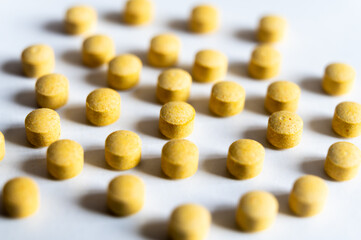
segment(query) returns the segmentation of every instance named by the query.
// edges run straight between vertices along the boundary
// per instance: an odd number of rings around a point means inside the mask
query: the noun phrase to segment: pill
[[[124,21],[125,23],[133,25],[139,25],[147,23],[152,19],[153,11],[153,7],[151,2],[147,0],[130,0],[126,2],[126,3],[123,15]]]
[[[135,213],[141,210],[144,204],[145,192],[145,187],[143,181],[139,177],[132,175],[122,175],[117,177],[116,177],[109,183],[107,195],[107,203],[108,207],[115,215],[122,216],[127,216]]]
[[[172,179],[181,179],[189,177],[195,174],[197,170],[198,166],[198,162],[199,154],[198,149],[196,145],[190,141],[185,139],[175,139],[170,141],[165,144],[162,150],[161,159],[161,168],[165,175]]]
[[[259,42],[271,43],[278,42],[282,40],[284,36],[287,24],[285,19],[283,17],[275,15],[269,15],[261,18],[261,19],[259,23],[257,34]]]
[[[352,88],[355,80],[356,74],[356,73],[353,67],[349,65],[341,63],[335,63],[331,64],[326,67],[322,82],[322,86],[325,92],[331,95],[342,95],[348,93]]]
[[[35,213],[39,207],[39,203],[40,199],[38,186],[33,180],[27,177],[18,177],[10,180],[5,184],[3,190],[2,194],[3,204],[5,210],[8,215],[13,218],[22,218],[27,217]]]
[[[277,148],[283,149],[286,148],[291,148],[296,146],[300,143],[302,135],[303,126],[303,122],[300,116],[293,112],[285,111],[279,111],[273,113],[269,118],[268,122],[267,135],[267,141]]]
[[[171,214],[168,228],[169,236],[174,240],[200,240],[205,239],[208,234],[211,222],[211,215],[209,211],[204,207],[200,205],[196,204],[184,204],[175,208]]]
[[[60,74],[48,74],[39,78],[36,82],[35,88],[36,98],[37,103],[40,107],[54,109],[60,108],[66,104],[68,100],[69,85],[68,80],[64,75]]]
[[[132,168],[138,165],[141,159],[141,139],[136,133],[129,131],[123,130],[119,130],[121,131],[116,131],[112,133],[106,138],[105,145],[105,160],[112,168],[120,170],[127,170]]]
[[[212,88],[209,104],[209,107],[212,112],[217,115],[223,117],[231,116],[235,115],[239,113],[243,110],[244,106],[245,98],[245,91],[243,87],[236,82],[228,81],[222,81],[215,84]]]
[[[3,134],[0,130],[0,161],[3,160],[3,159],[5,155],[5,139]]]
[[[223,79],[227,73],[228,63],[227,57],[222,53],[218,51],[214,50],[201,50],[196,54],[192,72],[193,77],[195,81],[202,82],[213,82],[218,81]]]
[[[33,111],[29,113],[25,119],[25,127],[27,139],[30,143],[36,147],[43,147],[48,146],[52,143],[59,139],[61,130],[60,123],[60,118],[57,112],[51,109],[47,108],[40,108]]]
[[[310,175],[305,175],[296,180],[293,186],[293,188],[289,196],[289,205],[291,210],[297,215],[303,217],[307,217],[315,215],[322,211],[324,207],[327,198],[328,192],[328,188],[325,182],[320,178],[316,176]]]
[[[194,7],[191,13],[190,19],[189,22],[189,27],[192,32],[199,33],[207,33],[215,31],[218,28],[219,24],[219,15],[218,11],[214,6],[208,5],[201,5]]]
[[[111,124],[118,120],[121,110],[121,99],[119,94],[115,90],[108,88],[101,88],[93,91],[89,94],[86,100],[86,116],[89,122],[97,126],[103,126]]]
[[[253,191],[245,194],[241,197],[236,213],[236,221],[241,230],[248,232],[255,232],[264,230],[270,227],[274,222],[278,212],[279,205],[277,199],[271,194],[267,192],[261,191]]]
[[[334,131],[342,137],[351,138],[359,136],[361,133],[361,104],[354,102],[342,102],[336,106],[335,111],[332,122],[332,127]]]
[[[162,34],[152,38],[150,45],[150,47],[148,53],[148,60],[149,64],[155,67],[168,67],[172,66],[177,63],[181,44],[179,38],[176,36],[172,34]]]
[[[52,72],[54,68],[55,62],[54,51],[50,46],[42,44],[36,44],[38,45],[33,45],[26,48],[22,53],[21,60],[22,58],[22,65],[23,71],[25,75],[32,78],[39,77]]]
[[[195,110],[190,104],[183,102],[177,101],[169,102],[163,105],[160,111],[159,123],[159,127],[160,131],[165,137],[173,139],[174,138],[184,138],[190,135],[193,131],[194,126]]]
[[[67,33],[76,35],[88,32],[94,28],[96,24],[97,18],[97,14],[94,8],[90,7],[92,6],[78,5],[80,6],[74,6],[70,8],[66,11],[65,18],[65,30]]]
[[[192,81],[192,78],[190,74],[182,69],[175,68],[173,69],[169,69],[164,71],[159,75],[157,85],[156,92],[156,96],[159,101],[164,104],[171,101],[185,101],[189,98]]]
[[[281,56],[279,52],[274,48],[270,45],[264,44],[255,48],[251,55],[251,59],[248,66],[248,70],[249,74],[252,78],[259,79],[268,79],[276,76],[279,72],[281,60]]]
[[[287,81],[277,81],[269,85],[266,96],[265,101],[265,108],[269,113],[273,113],[279,111],[287,111],[296,112],[301,92],[300,88],[297,84]]]
[[[228,151],[227,162],[227,168],[230,173],[236,178],[241,180],[244,179],[249,179],[255,177],[261,173],[265,156],[265,152],[264,148],[261,144],[254,140],[248,139],[241,139],[236,141],[231,144]]]
[[[114,57],[115,53],[115,48],[114,43],[112,39],[105,35],[95,35],[89,37],[84,40],[82,48],[82,56],[83,62],[86,66],[94,68],[94,67],[98,67],[106,63],[107,63]]]

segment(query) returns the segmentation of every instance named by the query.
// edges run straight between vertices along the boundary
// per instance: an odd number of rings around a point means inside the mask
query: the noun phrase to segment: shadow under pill
[[[30,159],[23,162],[21,167],[24,172],[30,175],[46,179],[54,180],[54,178],[48,173],[46,165],[47,165],[46,160],[45,158],[33,158],[35,159]]]
[[[115,170],[113,169],[106,163],[105,156],[104,148],[100,149],[93,149],[85,150],[84,153],[84,162],[87,164],[89,164],[96,167],[108,170]]]
[[[230,62],[228,66],[228,72],[236,76],[244,77],[245,78],[249,78],[248,73],[248,63],[244,61],[238,61],[236,62]]]
[[[79,50],[66,50],[61,56],[63,60],[69,64],[74,65],[81,67],[85,67],[82,62],[81,53]]]
[[[332,137],[339,137],[334,132],[332,128],[332,118],[330,117],[317,117],[313,119],[309,122],[309,124],[310,128],[314,131],[320,133],[320,134]]]
[[[32,148],[33,146],[28,142],[26,137],[25,126],[14,126],[16,127],[11,127],[5,130],[4,134],[5,138],[5,140],[17,145],[25,147],[29,147]]]
[[[168,27],[176,31],[184,32],[189,33],[190,33],[188,26],[188,21],[183,19],[173,19],[168,22]]]
[[[218,117],[212,113],[209,109],[209,97],[195,97],[197,98],[193,98],[189,99],[188,103],[193,106],[196,112],[196,114],[201,114],[216,117]]]
[[[305,77],[299,81],[301,89],[317,94],[326,95],[322,88],[322,79],[319,77],[311,76],[309,77]]]
[[[301,171],[305,174],[318,176],[319,177],[325,180],[331,181],[335,181],[327,175],[324,169],[325,159],[326,158],[318,158],[320,159],[314,158],[306,158],[300,165],[300,167]]]
[[[278,202],[279,206],[279,213],[281,213],[287,215],[294,216],[294,215],[291,211],[289,207],[288,199],[289,197],[289,193],[287,192],[271,192],[276,198]]]
[[[226,164],[227,160],[226,157],[218,157],[220,158],[206,159],[203,161],[202,168],[207,172],[211,174],[217,175],[217,176],[226,178],[230,179],[234,179],[232,175],[228,172]]]
[[[267,116],[268,116],[268,114],[264,106],[264,97],[258,96],[249,96],[251,97],[246,97],[245,103],[245,107],[244,108],[248,111],[262,115]]]
[[[243,138],[247,139],[251,139],[256,141],[263,145],[263,147],[275,150],[283,150],[281,149],[276,148],[270,144],[267,140],[266,136],[267,132],[267,128],[249,128],[251,129],[246,129],[243,133]]]
[[[240,231],[236,223],[236,218],[235,220],[236,212],[236,207],[226,206],[222,207],[218,207],[215,211],[212,212],[212,222],[218,226],[229,230],[236,231]]]
[[[123,13],[118,11],[112,11],[110,12],[106,12],[108,13],[104,14],[104,19],[109,22],[114,24],[118,24],[125,25],[124,21],[123,20]]]
[[[155,219],[148,221],[143,225],[140,228],[140,233],[144,238],[149,239],[160,240],[164,240],[169,239],[168,234],[168,224],[167,220],[159,219]]]
[[[256,32],[254,29],[249,28],[246,28],[242,29],[235,31],[234,35],[236,39],[240,39],[240,40],[253,43],[257,43]]]
[[[146,66],[151,67],[153,67],[148,64],[147,53],[147,52],[148,51],[139,49],[136,49],[128,51],[128,53],[135,55],[141,60],[143,65]]]
[[[28,107],[33,109],[38,107],[36,102],[35,91],[33,90],[24,90],[15,94],[14,98],[14,102],[22,106]]]
[[[23,74],[22,68],[21,61],[17,59],[14,59],[6,61],[2,64],[2,71],[10,75],[20,76],[22,77],[26,77]]]
[[[64,35],[65,35],[64,26],[64,22],[62,21],[57,20],[53,20],[44,24],[43,28],[47,31],[53,33]]]
[[[136,168],[138,170],[142,172],[152,176],[157,177],[164,179],[168,179],[168,177],[162,172],[161,167],[161,158],[159,157],[155,157],[153,158],[142,158],[139,164]]]
[[[107,82],[107,74],[105,70],[101,70],[97,71],[88,73],[85,77],[86,82],[90,84],[99,88],[101,88],[108,87]]]
[[[71,121],[81,124],[89,125],[86,118],[85,107],[85,103],[84,106],[78,105],[80,106],[66,106],[68,107],[64,108],[63,113],[64,118],[65,118]]]
[[[136,126],[137,131],[141,132],[143,134],[153,137],[166,140],[168,139],[164,137],[159,130],[159,119],[157,118],[149,118],[147,119],[143,119],[138,122]]]
[[[139,86],[135,88],[133,92],[133,96],[138,99],[145,102],[158,105],[160,105],[162,104],[158,102],[156,98],[156,86],[150,85],[146,85],[142,86]]]
[[[107,195],[105,191],[93,191],[84,195],[79,199],[79,203],[81,207],[85,209],[94,213],[100,214],[102,215],[113,216],[108,209],[106,203]]]

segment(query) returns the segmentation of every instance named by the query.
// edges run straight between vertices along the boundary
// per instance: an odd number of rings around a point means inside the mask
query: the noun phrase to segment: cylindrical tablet
[[[325,92],[331,95],[342,95],[347,93],[351,90],[356,77],[356,73],[353,67],[349,65],[341,63],[334,63],[332,64],[331,64],[326,67],[322,82],[322,86]]]
[[[215,114],[222,117],[232,116],[237,114],[241,112],[244,108],[245,96],[245,91],[243,87],[236,82],[228,81],[222,81],[215,84],[212,88],[209,105],[210,110]]]
[[[57,112],[51,109],[45,108],[41,108],[31,111],[27,116],[25,120],[25,127],[27,139],[30,143],[36,147],[43,147],[48,146],[52,143],[59,139],[61,130],[60,123],[60,118]]]
[[[344,181],[349,180],[353,178],[357,175],[359,167],[361,163],[361,152],[359,148],[355,145],[351,143],[347,142],[336,142],[329,148],[324,167],[326,173],[332,178],[338,181]]]
[[[239,227],[244,231],[251,232],[255,232],[264,230],[268,228],[274,221],[277,215],[279,206],[277,199],[271,194],[267,192],[259,191],[254,191],[244,194],[241,198],[237,209],[236,216],[236,221]]]
[[[276,49],[269,45],[264,44],[256,47],[252,53],[250,63],[249,61],[248,70],[249,74],[252,78],[259,79],[268,79],[276,76],[279,72],[281,60],[281,55]]]
[[[165,137],[173,139],[174,138],[184,138],[188,136],[192,133],[194,126],[195,110],[190,104],[183,102],[177,101],[169,102],[163,105],[160,111],[159,123],[159,127],[160,131]]]
[[[0,161],[3,160],[3,159],[5,155],[5,139],[3,134],[0,130]]]
[[[145,187],[143,182],[140,178],[133,175],[123,175],[116,177],[109,183],[107,197],[107,203],[108,207],[115,215],[122,216],[127,216],[135,213],[141,210],[142,206],[143,207],[145,195]]]
[[[22,64],[23,71],[26,76],[34,78],[43,76],[43,75],[51,73],[53,71],[55,63],[54,51],[50,46],[42,44],[33,45],[28,47],[23,51],[21,56]]]
[[[89,94],[86,100],[86,115],[89,122],[97,126],[103,126],[111,124],[118,120],[121,110],[121,99],[119,93],[112,89],[108,88],[101,88],[95,90]]]
[[[197,170],[198,166],[198,162],[199,154],[198,149],[196,145],[190,141],[185,139],[176,139],[170,141],[165,144],[162,150],[161,159],[161,166],[162,170],[169,178],[174,179],[181,179],[189,177],[195,174]]]
[[[361,104],[354,102],[342,102],[336,106],[334,116],[332,122],[332,127],[334,131],[342,137],[351,138],[359,136],[361,133]]]
[[[214,6],[208,5],[199,5],[192,10],[189,22],[189,27],[192,32],[199,33],[207,33],[215,31],[218,28],[219,24],[219,15],[218,11]]]
[[[309,175],[301,177],[294,183],[293,188],[290,194],[289,199],[289,205],[291,210],[297,215],[303,217],[307,217],[315,215],[322,211],[327,198],[328,192],[328,188],[325,182],[320,177]]]
[[[300,88],[297,84],[287,81],[278,81],[269,85],[266,96],[265,101],[265,107],[268,112],[271,113],[284,110],[287,111],[296,112],[301,92]]]
[[[149,64],[155,67],[169,67],[175,65],[178,60],[178,56],[180,49],[180,45],[181,45],[180,41],[178,37],[172,34],[162,34],[152,38],[150,45],[150,47],[148,53],[148,58]]]
[[[171,215],[169,224],[168,229],[169,235],[172,240],[200,240],[205,239],[208,234],[211,222],[211,215],[209,211],[204,207],[200,205],[196,204],[183,204],[174,209]]]
[[[133,25],[139,25],[147,23],[152,19],[153,12],[153,8],[152,3],[148,0],[130,0],[126,3],[123,15],[124,21],[125,23]]]
[[[257,34],[258,39],[260,42],[271,43],[281,41],[284,36],[287,24],[285,19],[283,17],[274,15],[268,15],[270,16],[266,16],[262,17],[259,23]]]
[[[18,177],[10,180],[6,183],[3,189],[2,196],[4,209],[9,216],[15,218],[20,218],[27,217],[35,213],[39,207],[40,198],[39,194],[39,190],[37,184],[31,179],[27,177]]]
[[[89,37],[84,40],[82,48],[82,56],[83,62],[86,66],[91,67],[98,67],[109,62],[114,56],[115,54],[115,48],[114,43],[112,39],[105,35],[96,35]]]
[[[285,111],[280,111],[272,114],[269,118],[268,122],[267,135],[267,141],[277,148],[283,149],[286,148],[290,148],[294,147],[300,143],[302,135],[303,125],[303,121],[300,116],[293,112]]]
[[[227,73],[228,63],[227,57],[222,53],[218,51],[212,50],[201,50],[196,54],[192,72],[193,77],[195,81],[202,82],[213,82],[218,81],[223,79]]]
[[[227,169],[235,178],[240,179],[247,179],[252,178],[260,174],[262,170],[265,156],[265,152],[264,148],[261,144],[254,140],[248,139],[241,139],[236,141],[231,144],[228,151],[227,162]]]
[[[163,104],[171,101],[185,101],[189,98],[192,81],[191,75],[187,72],[181,69],[173,68],[175,69],[169,69],[164,71],[159,75],[157,84],[156,95],[157,99]]]
[[[89,31],[93,28],[95,27],[97,19],[97,14],[94,8],[90,7],[92,6],[78,5],[80,6],[74,6],[70,8],[66,11],[65,18],[65,31],[70,34],[74,34],[75,35],[84,33]]]
[[[120,170],[127,170],[132,168],[138,165],[141,159],[141,139],[136,133],[129,131],[123,130],[119,130],[121,131],[116,131],[112,133],[106,138],[105,145],[105,159],[108,164],[113,168]]]

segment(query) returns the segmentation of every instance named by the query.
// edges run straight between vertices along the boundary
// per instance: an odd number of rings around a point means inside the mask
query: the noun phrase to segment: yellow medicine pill
[[[189,22],[189,27],[192,32],[199,33],[207,33],[215,31],[218,28],[219,24],[219,15],[218,10],[214,7],[210,5],[201,5],[196,7],[192,10]]]
[[[251,232],[255,232],[264,230],[268,228],[274,221],[277,215],[279,206],[277,199],[271,194],[267,192],[259,191],[254,191],[244,194],[241,198],[237,209],[236,216],[236,221],[239,227],[244,231]]]
[[[5,155],[5,139],[3,134],[0,130],[0,161],[3,160],[3,159]]]
[[[296,112],[301,92],[300,87],[296,84],[291,82],[285,81],[278,81],[269,85],[266,96],[265,101],[265,109],[270,113],[285,110],[283,111],[287,111]]]
[[[90,31],[93,27],[94,29],[97,19],[97,14],[93,7],[82,5],[78,5],[80,6],[74,6],[70,8],[66,11],[65,18],[65,31],[70,34],[74,34],[75,35],[84,33]]]
[[[121,99],[119,93],[112,89],[108,88],[101,88],[95,90],[89,94],[86,100],[86,116],[89,122],[97,126],[103,126],[111,124],[118,120],[121,112]]]
[[[326,67],[322,82],[322,86],[325,92],[331,95],[342,95],[348,93],[352,88],[356,77],[356,73],[354,69],[354,68],[349,65],[341,63],[335,63],[331,64]]]
[[[282,17],[274,15],[268,15],[270,16],[266,16],[262,17],[259,23],[257,34],[258,40],[262,42],[271,43],[281,41],[284,36],[287,24],[285,19]]]
[[[190,104],[183,102],[177,101],[169,102],[163,105],[160,111],[159,124],[159,128],[161,133],[168,138],[184,138],[188,136],[192,133],[194,126],[195,110]]]
[[[127,170],[132,168],[138,165],[141,159],[141,139],[136,133],[129,131],[123,130],[119,130],[121,131],[116,131],[112,133],[106,138],[105,145],[105,159],[108,164],[113,168],[120,170]]]
[[[205,239],[208,234],[211,222],[211,215],[208,210],[204,207],[200,205],[196,204],[183,204],[174,209],[171,215],[169,224],[168,228],[169,236],[174,240],[200,240]]]
[[[281,61],[281,56],[279,52],[274,48],[270,45],[264,44],[255,48],[252,54],[251,59],[248,66],[248,70],[249,74],[252,78],[259,79],[268,79],[276,76],[279,72]]]
[[[115,48],[114,43],[112,39],[105,35],[96,35],[89,37],[84,40],[82,48],[82,56],[83,62],[86,66],[94,68],[94,67],[98,67],[106,63],[107,63],[114,57],[115,53]]]
[[[34,78],[36,77],[40,77],[53,71],[55,63],[54,51],[50,46],[42,44],[33,45],[28,47],[23,51],[21,56],[22,64],[23,71],[26,76]]]
[[[148,58],[149,64],[155,67],[168,67],[172,66],[177,63],[181,44],[179,38],[176,36],[172,34],[162,34],[152,38],[150,45],[150,47],[148,53]]]
[[[201,50],[196,54],[192,72],[193,77],[195,81],[202,82],[213,82],[218,81],[224,78],[227,72],[228,65],[228,61],[226,56],[222,53],[218,51],[212,50]]]
[[[147,23],[152,19],[153,11],[152,3],[150,1],[146,0],[130,0],[126,3],[123,17],[124,15],[124,21],[128,24],[135,25],[139,25]]]
[[[192,81],[191,75],[187,72],[181,69],[174,68],[174,69],[165,70],[159,75],[157,84],[156,93],[157,99],[162,103],[166,103],[172,101],[185,101],[189,98]]]
[[[249,139],[241,139],[236,141],[231,144],[228,151],[227,162],[227,169],[235,178],[240,179],[247,179],[252,178],[260,174],[262,170],[265,156],[265,152],[264,148],[261,144],[256,141]]]
[[[198,166],[198,162],[199,154],[197,146],[192,142],[185,139],[177,139],[169,141],[165,144],[162,150],[161,161],[161,166],[162,170],[169,178],[174,179],[181,179],[189,177],[195,174],[197,170]]]
[[[3,205],[5,210],[10,217],[17,218],[22,218],[27,217],[35,213],[39,207],[39,203],[40,199],[38,186],[33,180],[27,177],[18,177],[10,180],[6,183],[3,189],[2,195],[3,201]]]
[[[140,178],[133,175],[122,175],[117,177],[116,177],[109,183],[107,197],[107,204],[109,209],[115,214],[119,216],[126,216],[134,214],[142,209],[144,203],[145,193],[145,187],[143,182]]]
[[[52,143],[59,139],[61,130],[60,123],[60,118],[57,112],[51,109],[45,108],[41,108],[33,111],[29,113],[25,119],[25,127],[27,139],[30,143],[36,147],[43,147],[48,146]]]
[[[300,116],[293,112],[285,111],[280,111],[272,114],[269,118],[268,122],[267,135],[267,141],[277,148],[283,149],[286,148],[290,148],[294,147],[300,143],[302,135],[303,126],[303,122]]]
[[[326,159],[324,168],[326,173],[332,178],[338,181],[344,181],[349,180],[353,178],[357,175],[359,167],[361,163],[361,152],[359,148],[355,145],[351,143],[347,142],[338,142],[333,144],[332,144],[328,151]]]
[[[342,102],[336,106],[334,116],[332,122],[332,127],[334,131],[342,137],[351,138],[359,136],[361,133],[361,104],[354,102]]]
[[[215,114],[222,117],[232,116],[237,114],[241,112],[244,108],[245,96],[245,91],[243,87],[236,82],[228,81],[223,81],[215,84],[212,88],[209,105],[210,110]]]
[[[303,217],[307,217],[315,215],[322,211],[326,201],[328,193],[328,188],[325,182],[319,177],[310,175],[305,176],[301,177],[294,183],[293,188],[289,197],[289,205],[291,210],[297,215]]]

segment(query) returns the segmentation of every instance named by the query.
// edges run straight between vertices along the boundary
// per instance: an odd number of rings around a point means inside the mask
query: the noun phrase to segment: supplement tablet
[[[147,23],[151,20],[153,13],[153,9],[152,4],[150,1],[146,0],[130,0],[126,3],[123,15],[124,21],[125,23],[133,25],[139,25]]]
[[[359,136],[361,133],[361,104],[354,102],[342,102],[336,106],[335,111],[332,122],[332,127],[334,131],[342,137],[351,138]]]
[[[349,65],[341,63],[335,63],[331,64],[326,67],[322,82],[322,86],[325,92],[331,95],[342,95],[348,93],[352,88],[356,77],[356,73],[354,69],[354,68]]]
[[[270,113],[272,113],[283,110],[286,111],[296,112],[301,92],[300,88],[297,84],[287,81],[277,81],[269,85],[266,96],[265,101],[265,109]]]
[[[21,56],[22,64],[23,71],[26,76],[34,78],[43,76],[43,75],[51,73],[53,71],[55,63],[54,51],[50,46],[42,44],[33,45],[28,47],[23,51]]]
[[[93,8],[89,6],[82,5],[78,5],[80,6],[74,6],[70,8],[66,11],[65,18],[65,30],[67,33],[76,35],[88,32],[94,28],[96,24],[97,18],[97,14],[94,8]]]
[[[279,52],[274,48],[270,45],[264,44],[255,48],[252,53],[250,63],[249,61],[248,70],[250,77],[257,79],[268,79],[276,76],[279,72],[281,60],[281,56]]]
[[[3,134],[0,130],[0,161],[3,160],[3,159],[5,155],[5,139]]]
[[[215,31],[218,28],[219,24],[219,15],[218,10],[214,7],[210,5],[199,5],[192,10],[189,22],[189,27],[192,32],[199,33],[207,33]]]
[[[270,43],[277,42],[281,41],[284,36],[287,24],[285,19],[282,17],[274,15],[268,15],[270,16],[266,16],[262,17],[259,23],[257,34],[257,37],[260,42]]]
[[[172,34],[162,34],[152,38],[151,41],[148,53],[148,60],[149,64],[155,67],[171,67],[177,63],[181,44],[179,38]]]
[[[94,67],[98,67],[109,62],[114,56],[115,54],[115,48],[114,43],[112,39],[105,35],[96,35],[88,37],[84,41],[82,47],[82,58],[83,62],[86,66],[94,68]]]

